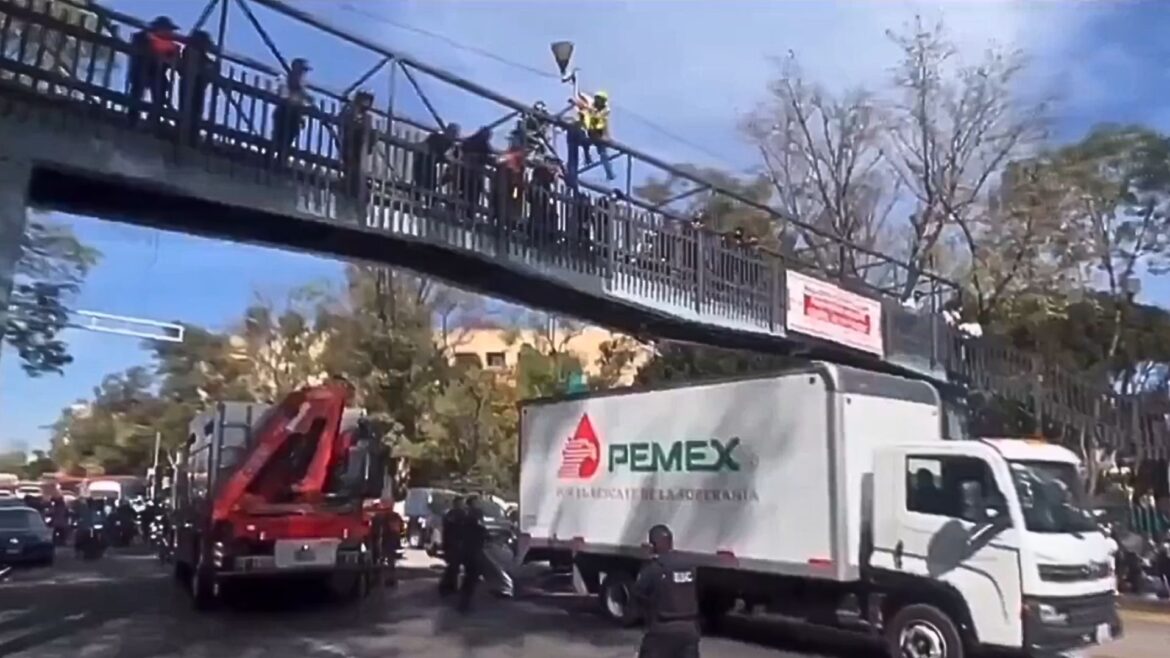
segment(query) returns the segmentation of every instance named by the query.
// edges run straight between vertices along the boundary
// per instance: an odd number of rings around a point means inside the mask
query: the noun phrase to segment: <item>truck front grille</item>
[[[1072,583],[1104,579],[1112,575],[1112,566],[1107,562],[1092,562],[1080,565],[1060,565],[1042,564],[1038,567],[1040,579],[1047,582],[1062,583]]]

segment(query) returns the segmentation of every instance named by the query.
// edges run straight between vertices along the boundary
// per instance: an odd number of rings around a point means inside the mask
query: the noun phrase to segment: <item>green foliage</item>
[[[17,263],[3,336],[4,340],[18,355],[27,374],[33,377],[51,373],[62,373],[65,366],[72,362],[67,344],[58,336],[69,322],[68,304],[100,255],[97,251],[82,244],[69,227],[33,214],[27,225],[21,250],[21,257]]]
[[[739,229],[747,236],[757,238],[762,244],[774,246],[779,227],[773,225],[772,216],[767,212],[708,190],[700,191],[687,179],[671,176],[664,179],[650,179],[635,189],[637,195],[655,205],[689,192],[695,193],[666,206],[670,212],[684,218],[690,218],[719,233],[730,233]],[[686,164],[676,164],[680,170],[735,192],[746,198],[761,204],[768,204],[771,199],[773,188],[771,181],[765,176],[746,178],[733,175],[721,170]]]
[[[168,404],[153,394],[154,377],[146,368],[134,367],[121,374],[107,375],[94,391],[92,401],[80,409],[64,410],[52,429],[52,458],[68,472],[79,474],[131,474],[143,472],[152,458],[157,421]]]
[[[28,453],[24,450],[12,450],[0,454],[0,473],[12,473],[21,479],[34,481],[40,479],[42,475],[55,473],[57,469],[56,465],[44,450],[34,450]]]

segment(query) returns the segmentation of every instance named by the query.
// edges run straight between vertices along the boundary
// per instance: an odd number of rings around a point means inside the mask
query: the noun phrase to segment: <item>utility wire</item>
[[[352,2],[340,2],[336,6],[344,11],[403,30],[438,40],[455,49],[483,57],[517,70],[546,79],[559,80],[561,76],[508,58],[485,49],[460,42],[445,35],[390,19],[376,13],[356,7]],[[611,104],[616,110],[664,137],[702,153],[737,170],[741,166],[732,162],[724,155],[716,152],[692,140],[667,129],[653,120],[620,104]]]

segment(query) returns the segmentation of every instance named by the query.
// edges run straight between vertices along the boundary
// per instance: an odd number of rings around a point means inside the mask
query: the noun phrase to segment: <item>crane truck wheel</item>
[[[965,652],[962,638],[957,626],[946,613],[931,605],[915,604],[901,609],[887,626],[885,639],[889,655],[895,658],[964,658]]]
[[[634,578],[625,572],[612,572],[605,575],[598,593],[598,597],[602,613],[606,617],[624,627],[634,626],[638,621],[638,614],[631,594]]]

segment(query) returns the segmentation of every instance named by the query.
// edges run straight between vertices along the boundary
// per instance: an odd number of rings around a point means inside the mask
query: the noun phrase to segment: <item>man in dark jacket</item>
[[[373,121],[372,111],[374,99],[373,93],[364,89],[356,93],[352,101],[346,103],[339,117],[339,138],[341,169],[344,193],[359,211],[359,216],[363,218],[367,201],[367,183],[363,165],[364,159],[373,153],[374,146]]]
[[[460,591],[459,609],[464,612],[469,611],[476,587],[481,574],[481,564],[486,538],[486,532],[483,515],[480,509],[477,496],[469,496],[467,500],[467,509],[463,519],[461,535],[460,560],[463,572]]]
[[[416,202],[422,203],[429,207],[434,206],[439,184],[446,176],[440,174],[440,168],[450,163],[450,152],[460,137],[461,127],[455,123],[449,123],[444,126],[442,131],[429,134],[421,144],[421,148],[412,154],[412,179],[416,192]]]
[[[465,512],[462,498],[457,497],[452,502],[451,508],[444,513],[441,525],[441,533],[443,557],[446,563],[439,585],[440,595],[446,596],[455,591],[457,585],[462,555],[462,541]]]
[[[646,629],[638,654],[639,658],[699,658],[699,646],[697,574],[692,563],[674,551],[672,533],[666,525],[656,525],[649,531],[649,540],[655,556],[640,572],[633,588],[632,595],[641,605],[645,613]]]
[[[203,30],[193,30],[179,58],[178,70],[179,76],[179,103],[180,121],[183,137],[187,144],[193,145],[198,139],[204,116],[209,87],[216,81],[220,73],[218,61],[212,57],[216,47],[209,33]]]

